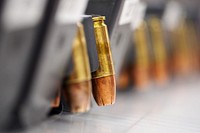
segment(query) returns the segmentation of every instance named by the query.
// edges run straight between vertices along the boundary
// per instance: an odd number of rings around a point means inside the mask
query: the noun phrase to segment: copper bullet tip
[[[115,103],[116,93],[116,84],[114,75],[110,75],[112,76],[100,77],[102,78],[96,78],[92,79],[92,84],[93,90],[92,88],[94,98],[96,102],[99,106],[102,106],[111,105]]]
[[[91,88],[91,81],[85,81],[83,82],[77,83],[67,84],[65,89],[64,90],[64,94],[63,92],[65,101],[69,106],[70,112],[75,113],[80,113],[89,111],[90,107]]]

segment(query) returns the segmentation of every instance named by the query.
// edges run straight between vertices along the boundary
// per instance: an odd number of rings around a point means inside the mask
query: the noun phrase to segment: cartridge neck
[[[98,20],[100,21],[94,21],[94,25],[104,25],[105,24],[103,20]]]
[[[104,20],[105,20],[105,16],[95,16],[97,17],[93,17],[92,19],[94,23],[94,26],[101,26],[105,25]]]

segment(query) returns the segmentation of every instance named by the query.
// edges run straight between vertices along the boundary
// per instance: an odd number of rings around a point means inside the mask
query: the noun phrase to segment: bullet
[[[142,89],[146,88],[148,84],[150,79],[149,76],[149,66],[150,68],[149,61],[149,57],[148,44],[148,40],[149,42],[147,35],[147,26],[145,22],[143,21],[139,27],[134,31],[134,36],[133,36],[135,43],[134,43],[136,51],[135,49],[135,53],[136,55],[135,59],[135,63],[132,68],[132,73],[131,71],[132,79],[134,84],[138,89]]]
[[[88,111],[90,109],[91,99],[91,73],[90,71],[89,60],[86,45],[85,37],[82,24],[79,23],[78,26],[78,31],[76,37],[73,42],[72,50],[73,64],[73,70],[70,76],[66,78],[64,85],[63,92],[64,100],[69,107],[69,111],[73,113],[79,113]]]
[[[161,85],[165,84],[168,76],[167,75],[167,59],[166,50],[164,42],[164,36],[163,38],[162,28],[161,24],[160,19],[155,16],[153,16],[148,19],[148,24],[150,35],[153,51],[153,59],[151,63],[152,63],[152,73],[156,81],[159,85]]]
[[[98,71],[92,72],[92,79],[93,95],[96,102],[99,106],[103,106],[110,105],[115,103],[116,93],[116,84],[112,56],[111,52],[109,39],[108,34],[107,26],[104,22],[105,18],[104,16],[95,16],[91,19],[93,19],[94,25],[94,30],[96,42],[97,52],[98,54],[99,66],[97,70]]]
[[[173,70],[175,74],[182,76],[188,75],[190,71],[189,69],[190,69],[189,47],[187,46],[189,45],[188,38],[188,29],[187,25],[185,21],[182,21],[179,25],[176,30],[174,30],[172,34],[173,52]]]

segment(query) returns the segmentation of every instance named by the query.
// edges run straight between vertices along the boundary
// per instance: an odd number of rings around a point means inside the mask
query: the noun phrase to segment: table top
[[[153,84],[146,90],[142,91],[136,91],[133,89],[117,93],[117,99],[115,104],[111,106],[103,107],[98,107],[93,101],[93,106],[89,112],[82,114],[69,114],[63,113],[59,115],[54,116],[30,129],[25,132],[32,133],[75,133],[123,133],[127,132],[134,133],[200,133],[200,77],[195,76],[193,77],[189,77],[186,79],[182,79],[169,81],[167,85],[163,86],[157,86]]]

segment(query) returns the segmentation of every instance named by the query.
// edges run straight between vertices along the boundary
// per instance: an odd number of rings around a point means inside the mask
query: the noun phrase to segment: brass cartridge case
[[[70,76],[66,78],[63,90],[63,94],[65,102],[69,105],[69,110],[73,113],[85,112],[89,110],[90,109],[91,91],[91,75],[90,71],[89,60],[87,52],[85,37],[82,24],[78,24],[78,31],[76,36],[73,42],[72,50],[73,62],[73,70]]]
[[[158,84],[164,84],[166,81],[168,76],[167,75],[167,58],[163,35],[161,23],[158,17],[152,16],[153,17],[149,18],[148,23],[150,34],[154,57],[153,58],[152,67],[153,75]]]
[[[92,82],[93,92],[94,98],[99,106],[111,105],[112,104],[115,102],[116,92],[116,85],[113,62],[112,57],[109,40],[107,27],[105,23],[104,24],[105,17],[103,16],[97,16],[92,18],[94,23],[94,30],[96,42],[97,52],[98,53],[99,67],[96,72],[92,72]]]

